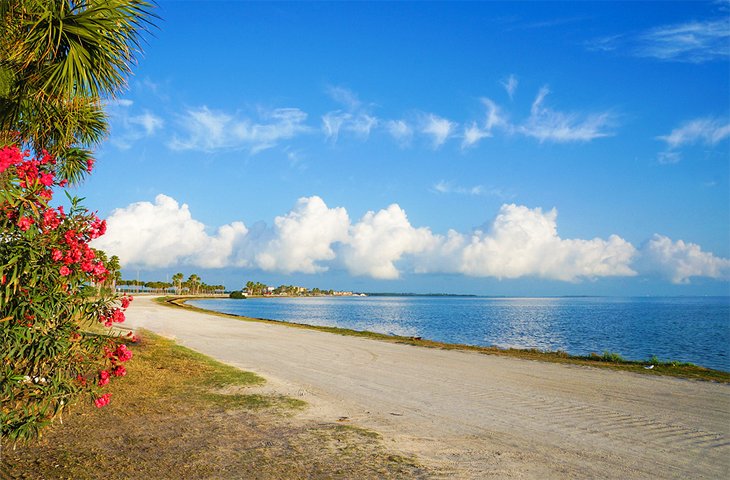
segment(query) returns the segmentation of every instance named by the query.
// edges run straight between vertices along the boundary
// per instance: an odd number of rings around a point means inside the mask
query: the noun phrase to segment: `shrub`
[[[234,291],[229,294],[229,298],[236,299],[246,299],[246,295],[241,291]]]
[[[60,415],[64,407],[84,395],[100,407],[108,403],[110,394],[101,392],[112,377],[125,375],[123,363],[131,358],[131,352],[102,329],[92,333],[94,323],[109,327],[124,320],[124,312],[131,297],[118,297],[101,288],[111,275],[104,255],[89,246],[90,241],[104,233],[106,224],[80,205],[78,200],[69,196],[71,207],[67,213],[63,207],[54,208],[49,205],[55,189],[64,188],[66,183],[55,178],[55,159],[44,151],[36,158],[14,146],[0,147],[0,405],[0,435],[13,441],[33,439],[39,435],[41,428]],[[90,290],[96,290],[95,296],[89,296]]]

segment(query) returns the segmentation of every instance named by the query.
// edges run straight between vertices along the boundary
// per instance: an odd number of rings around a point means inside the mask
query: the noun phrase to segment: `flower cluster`
[[[98,321],[108,327],[112,326],[115,323],[121,323],[125,321],[125,317],[124,310],[126,310],[133,299],[131,295],[129,296],[124,296],[120,298],[121,308],[112,306],[102,309],[98,313]]]
[[[13,425],[46,424],[79,394],[87,394],[98,408],[109,404],[111,394],[101,392],[114,378],[126,376],[125,363],[132,358],[132,352],[123,344],[118,345],[103,336],[87,334],[85,327],[96,321],[108,327],[123,322],[132,297],[112,294],[108,281],[114,274],[104,253],[91,248],[90,242],[106,232],[106,222],[79,205],[79,200],[70,197],[71,206],[51,206],[54,190],[68,185],[59,175],[55,159],[45,151],[33,155],[16,146],[0,146],[0,277],[0,319],[9,320],[0,322],[0,375],[22,380],[8,385],[9,390],[1,392],[0,437],[12,433]],[[24,382],[25,377],[43,379],[38,381]],[[93,161],[89,161],[86,169],[93,169]],[[49,349],[46,345],[54,345],[60,348]],[[40,392],[36,385],[44,385]]]
[[[106,406],[110,401],[111,393],[106,393],[94,400],[94,402],[95,406],[99,408]]]

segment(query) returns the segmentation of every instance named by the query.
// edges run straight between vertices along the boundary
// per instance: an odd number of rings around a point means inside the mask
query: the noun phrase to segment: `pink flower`
[[[125,315],[124,314],[121,310],[117,309],[113,312],[112,319],[112,321],[116,323],[123,323],[125,319]]]
[[[22,217],[18,220],[17,224],[21,231],[27,231],[34,222],[32,218],[26,217]]]
[[[110,393],[106,393],[94,401],[96,407],[101,408],[109,404],[111,395]]]
[[[52,209],[49,209],[44,212],[43,217],[43,222],[44,228],[48,229],[53,230],[59,226],[60,220],[56,211]]]
[[[129,304],[131,303],[132,299],[131,297],[122,297],[121,300],[121,307],[125,309],[128,308]]]
[[[112,375],[119,377],[125,376],[127,372],[125,367],[123,365],[119,365],[115,367],[114,367],[112,371]]]
[[[87,162],[87,172],[90,173],[92,172],[94,166],[95,160],[90,158]]]
[[[54,261],[60,261],[63,257],[63,253],[58,249],[54,249],[52,252],[51,256]]]
[[[51,173],[43,173],[42,175],[41,173],[39,180],[41,184],[48,187],[54,184],[54,175]]]
[[[0,173],[1,173],[11,166],[16,165],[22,162],[22,155],[20,151],[17,147],[11,146],[7,146],[0,149]]]
[[[117,348],[114,354],[119,360],[119,361],[123,362],[127,361],[131,359],[133,355],[131,351],[127,349],[126,345],[122,344],[120,344]]]
[[[109,383],[110,379],[110,375],[108,371],[104,370],[100,371],[99,376],[98,386],[103,386]]]
[[[71,271],[67,266],[64,265],[60,267],[59,272],[61,276],[66,276],[70,275]]]

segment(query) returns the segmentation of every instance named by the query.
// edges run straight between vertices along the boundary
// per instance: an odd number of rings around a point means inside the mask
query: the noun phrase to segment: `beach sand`
[[[408,346],[265,323],[249,322],[160,306],[148,297],[137,297],[128,311],[125,327],[148,329],[221,361],[261,375],[269,381],[262,389],[299,398],[311,404],[301,416],[325,422],[345,422],[380,432],[388,448],[418,456],[420,461],[458,478],[730,478],[730,385],[604,370],[594,368]]]

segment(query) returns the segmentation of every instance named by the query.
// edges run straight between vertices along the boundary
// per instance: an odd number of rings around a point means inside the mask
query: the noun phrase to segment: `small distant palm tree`
[[[109,281],[112,292],[116,291],[117,282],[121,279],[121,268],[120,264],[119,257],[115,255],[112,255],[109,260],[107,264],[110,274]]]
[[[182,288],[182,283],[184,276],[182,273],[177,273],[172,276],[173,285],[174,283],[176,286],[176,292],[178,295],[181,294]]]
[[[201,283],[201,279],[198,275],[194,274],[191,274],[188,278],[187,282],[190,286],[192,295],[193,294],[197,294],[198,292],[198,288]]]

